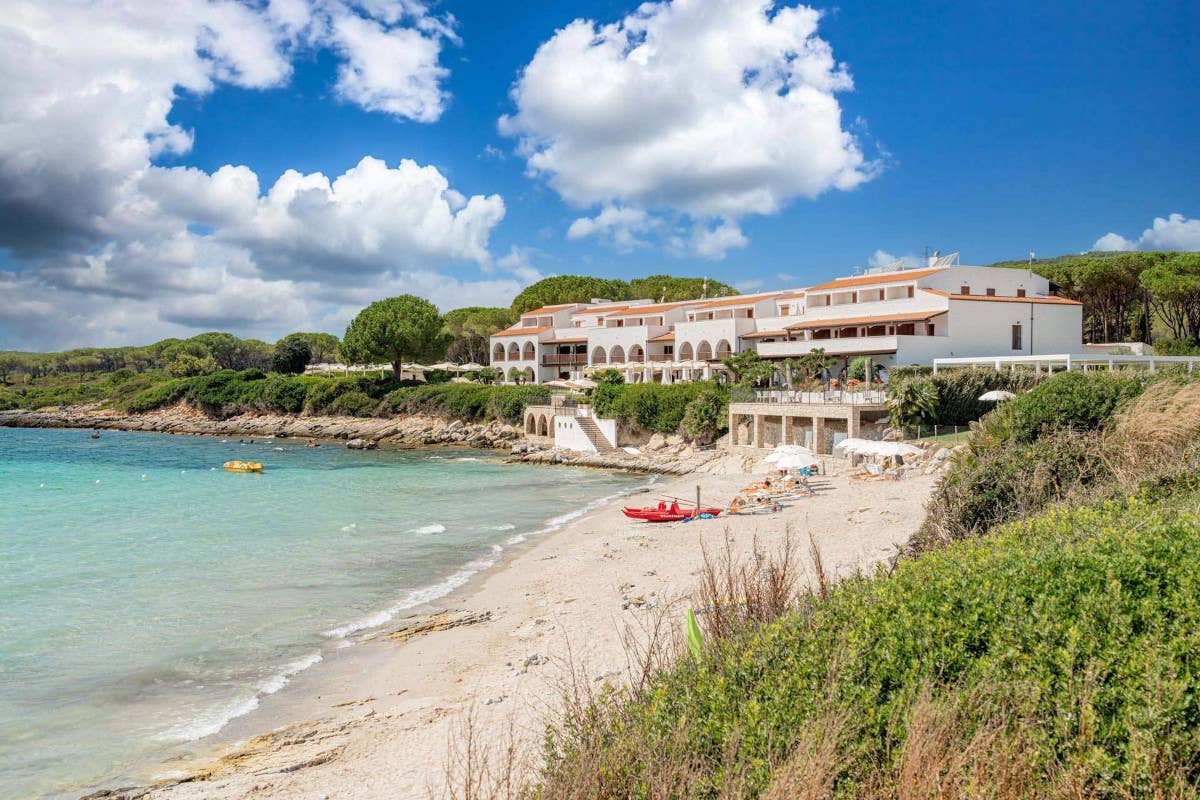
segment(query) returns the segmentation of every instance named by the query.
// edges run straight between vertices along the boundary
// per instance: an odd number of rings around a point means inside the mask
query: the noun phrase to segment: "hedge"
[[[702,393],[717,392],[724,403],[728,402],[729,388],[712,381],[695,382],[670,384],[641,383],[635,384],[602,384],[594,390],[593,407],[597,416],[616,419],[624,425],[634,426],[644,432],[670,434],[680,432],[688,403]]]

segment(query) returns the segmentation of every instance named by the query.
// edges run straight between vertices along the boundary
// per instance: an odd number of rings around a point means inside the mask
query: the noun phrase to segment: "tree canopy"
[[[424,299],[413,295],[402,295],[374,302],[359,313],[346,329],[342,344],[342,354],[346,363],[386,362],[393,364],[395,375],[400,376],[402,362],[438,357],[444,348],[442,333],[442,319],[436,306]]]
[[[303,373],[311,358],[311,350],[305,334],[296,333],[285,337],[276,343],[271,358],[271,369],[282,374],[298,374]]]
[[[443,318],[443,332],[454,339],[466,336],[476,336],[487,337],[496,332],[508,328],[517,321],[519,315],[509,308],[472,306],[454,309],[446,313]]]
[[[510,308],[518,314],[545,306],[572,303],[583,303],[595,298],[618,300],[627,299],[628,286],[623,280],[574,275],[551,276],[527,287],[514,298]]]
[[[553,276],[531,285],[516,296],[511,307],[514,312],[521,313],[544,306],[571,303],[585,303],[593,299],[603,299],[616,301],[643,299],[674,301],[702,297],[721,297],[739,294],[734,288],[722,282],[704,278],[678,277],[660,274],[628,281],[575,275]]]

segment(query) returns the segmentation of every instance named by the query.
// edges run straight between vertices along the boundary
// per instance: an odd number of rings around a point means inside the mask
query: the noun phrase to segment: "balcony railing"
[[[888,401],[886,390],[874,389],[857,391],[847,390],[809,391],[778,389],[756,389],[752,392],[736,388],[730,398],[734,403],[781,403],[859,405],[885,405]]]
[[[671,354],[652,354],[648,356],[650,362],[674,362],[675,356]]]
[[[551,354],[543,355],[542,360],[543,366],[576,365],[584,365],[588,363],[588,356],[584,353],[579,353],[575,354]]]

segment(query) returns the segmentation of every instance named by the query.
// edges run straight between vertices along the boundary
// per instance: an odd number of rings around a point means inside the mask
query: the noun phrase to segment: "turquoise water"
[[[506,465],[491,455],[470,451],[350,451],[334,444],[315,449],[285,439],[241,444],[235,439],[107,432],[94,441],[86,430],[0,430],[0,798],[77,795],[79,786],[128,778],[173,746],[210,736],[358,632],[384,623],[393,615],[445,595],[494,562],[502,550],[644,480],[601,472]],[[228,474],[219,468],[230,458],[264,461],[263,475]]]

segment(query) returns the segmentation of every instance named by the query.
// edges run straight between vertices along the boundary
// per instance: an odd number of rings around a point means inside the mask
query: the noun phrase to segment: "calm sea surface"
[[[491,455],[469,451],[350,451],[334,444],[312,449],[291,440],[254,440],[107,432],[94,441],[88,431],[0,429],[0,797],[73,796],[91,782],[108,782],[136,773],[170,748],[214,734],[354,634],[455,589],[527,535],[554,527],[600,500],[644,483],[646,479],[589,471],[504,465]],[[219,467],[230,458],[264,461],[263,475],[228,474]]]

